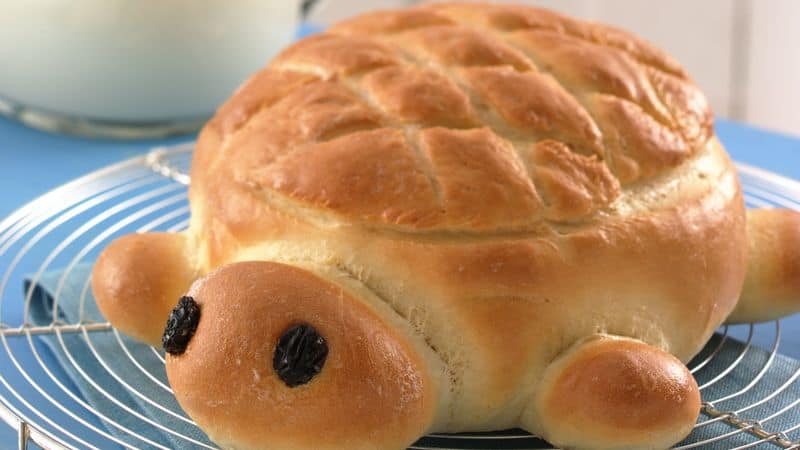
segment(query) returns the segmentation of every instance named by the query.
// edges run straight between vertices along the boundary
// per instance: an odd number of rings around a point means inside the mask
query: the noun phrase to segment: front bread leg
[[[409,326],[387,306],[356,285],[351,278],[332,269],[318,268],[311,270],[270,262],[243,262],[224,266],[196,282],[174,311],[165,335],[166,368],[169,381],[181,406],[215,442],[224,448],[251,449],[306,449],[331,450],[404,449],[431,428],[439,403],[435,361],[422,339],[413,335]]]
[[[186,235],[182,233],[153,232],[132,234],[118,238],[102,252],[94,266],[91,280],[93,293],[101,313],[118,329],[128,335],[154,346],[161,346],[161,339],[169,312],[196,277],[196,273]]]
[[[594,335],[574,345],[555,360],[546,369],[532,404],[523,414],[521,426],[540,435],[562,449],[664,449],[681,440],[692,430],[700,410],[700,395],[696,382],[686,367],[675,356],[637,340],[606,335]]]
[[[800,311],[800,213],[785,209],[754,209],[747,212],[747,231],[749,243],[749,251],[747,275],[739,302],[727,321],[731,323],[754,322],[773,320]]]

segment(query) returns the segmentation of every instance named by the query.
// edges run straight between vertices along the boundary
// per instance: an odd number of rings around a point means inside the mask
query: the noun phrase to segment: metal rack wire
[[[162,402],[136,386],[144,380],[155,392],[172,393],[162,374],[147,370],[142,358],[163,362],[162,351],[152,348],[146,356],[133,350],[132,343],[105,322],[91,320],[88,276],[82,283],[78,316],[68,320],[56,313],[47,324],[33,319],[32,303],[38,281],[52,270],[61,269],[51,308],[57,312],[70,274],[95,258],[99,250],[113,238],[130,231],[181,230],[188,225],[189,213],[186,189],[192,144],[154,150],[149,154],[97,171],[60,187],[21,208],[0,223],[0,418],[18,432],[18,449],[26,449],[32,442],[45,449],[84,448],[216,448],[175,404]],[[700,384],[704,400],[701,417],[691,435],[676,448],[767,448],[800,449],[800,368],[789,366],[779,353],[783,341],[780,322],[741,326],[736,334],[747,336],[741,341],[731,337],[732,328],[723,326],[690,366]],[[749,206],[778,206],[800,209],[800,184],[749,166],[738,165]],[[518,430],[499,432],[425,436],[412,449],[550,448],[546,443]],[[124,371],[108,363],[100,349],[99,336],[113,336],[117,351],[124,354],[133,369]],[[113,414],[99,410],[82,395],[60,365],[65,362],[82,383],[91,387],[94,396],[113,405]],[[148,416],[136,405],[146,405],[193,432],[179,431]],[[74,352],[76,343],[85,345],[103,375],[97,377]],[[759,349],[752,340],[757,331],[774,337],[766,350]],[[60,364],[43,339],[63,354]],[[27,278],[29,287],[20,295],[18,288]],[[153,429],[169,440],[154,439]]]

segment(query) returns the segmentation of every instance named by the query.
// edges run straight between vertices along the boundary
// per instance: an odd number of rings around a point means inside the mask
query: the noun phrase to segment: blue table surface
[[[0,117],[0,219],[19,207],[49,190],[81,175],[109,164],[140,155],[154,146],[171,144],[192,140],[194,136],[187,136],[158,140],[125,141],[105,139],[90,139],[46,133],[28,128],[15,122]],[[725,120],[718,120],[716,126],[718,135],[734,159],[772,171],[794,179],[800,179],[800,138],[773,133]],[[800,359],[800,315],[796,315],[785,322],[787,342],[781,349],[785,353]],[[8,427],[0,426],[0,448],[15,447],[16,437]],[[756,336],[755,342],[766,346],[771,337]],[[19,268],[30,271],[34,268]]]

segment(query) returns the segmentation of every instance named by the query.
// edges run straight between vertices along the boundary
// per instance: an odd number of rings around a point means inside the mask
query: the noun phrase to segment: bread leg
[[[124,236],[116,240],[103,251],[94,266],[92,276],[92,289],[99,309],[114,326],[126,334],[154,346],[161,346],[161,339],[169,312],[196,277],[185,235],[181,233],[143,233]]]
[[[169,353],[165,359],[168,378],[181,407],[223,448],[252,449],[349,449],[404,449],[430,428],[440,405],[436,377],[442,371],[432,365],[432,355],[425,352],[425,341],[412,334],[409,325],[386,305],[339,272],[315,267],[313,271],[271,262],[243,262],[224,266],[196,282],[188,293],[200,310],[195,332],[181,353]]]
[[[637,340],[603,335],[595,335],[572,346],[549,365],[544,374],[532,404],[527,408],[522,417],[522,426],[532,432],[540,435],[560,448],[576,449],[664,449],[679,441],[690,432],[699,413],[700,397],[696,382],[685,366],[670,354]]]
[[[784,209],[757,209],[747,211],[747,229],[749,244],[749,254],[747,274],[741,296],[736,307],[727,320],[730,323],[755,322],[771,320],[800,311],[800,213]]]

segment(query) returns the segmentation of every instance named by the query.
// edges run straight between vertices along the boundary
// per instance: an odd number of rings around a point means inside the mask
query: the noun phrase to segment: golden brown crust
[[[447,126],[455,128],[471,128],[476,126],[479,122],[468,97],[458,87],[453,81],[436,71],[402,66],[391,66],[376,70],[365,76],[362,82],[367,93],[382,110],[385,115],[400,123],[417,123],[424,126]]]
[[[331,34],[327,33],[313,35],[290,46],[274,59],[268,67],[279,71],[284,70],[308,72],[327,78],[342,75],[348,75],[355,74],[400,62],[400,56],[398,52],[390,47],[369,39]]]
[[[700,394],[696,382],[685,366],[672,355],[635,340],[599,335],[578,343],[550,365],[544,373],[535,406],[522,421],[531,420],[532,427],[541,426],[544,437],[559,447],[577,449],[595,448],[612,449],[664,449],[681,440],[691,431],[700,409]]]
[[[540,215],[541,202],[522,162],[512,147],[485,128],[470,130],[454,130],[442,128],[430,128],[420,132],[420,147],[430,162],[433,173],[437,173],[436,182],[441,199],[441,210],[460,222],[450,223],[448,227],[474,230],[516,229],[527,226]]]
[[[95,264],[91,280],[93,293],[100,311],[116,327],[128,335],[152,345],[159,346],[169,313],[197,275],[195,270],[185,235],[170,233],[146,233],[127,235],[115,240],[101,254]]]
[[[687,158],[693,147],[688,147],[679,133],[672,130],[645,113],[639,105],[607,94],[591,95],[590,101],[602,127],[606,142],[610,147],[606,154],[623,183],[633,181],[642,177],[652,177],[666,168],[677,166]],[[633,168],[623,172],[619,169],[621,164]]]
[[[653,68],[646,69],[652,84],[661,100],[670,112],[676,126],[676,130],[690,146],[700,145],[713,134],[713,115],[703,94],[696,85],[687,82],[683,79],[657,70]]]
[[[185,352],[180,355],[166,355],[167,375],[182,407],[215,441],[223,445],[243,449],[404,449],[430,426],[437,407],[435,385],[429,372],[430,363],[424,360],[403,330],[396,329],[386,313],[329,281],[302,269],[268,262],[249,262],[228,265],[197,281],[189,293],[200,305],[201,314],[198,327]],[[329,352],[321,371],[306,384],[290,388],[278,376],[271,366],[276,344],[282,333],[295,324],[309,324],[327,341]]]
[[[684,69],[666,53],[640,38],[625,31],[604,24],[583,21],[546,9],[512,4],[451,2],[453,3],[440,3],[423,6],[424,10],[441,14],[459,21],[506,32],[523,30],[538,29],[552,31],[626,52],[642,63],[655,67],[662,71],[686,78]]]
[[[396,130],[380,129],[381,130],[353,133],[328,142],[315,145],[286,157],[273,166],[263,170],[254,181],[265,187],[291,194],[292,198],[310,206],[324,205],[328,209],[335,212],[346,212],[353,215],[355,220],[371,222],[378,221],[400,224],[426,222],[433,215],[438,215],[437,200],[429,179],[419,167],[417,154],[407,143],[402,133]]]
[[[317,79],[312,75],[288,71],[283,72],[264,70],[255,74],[238,88],[232,97],[226,101],[215,116],[215,120],[211,122],[209,126],[218,126],[222,134],[231,134],[246,124],[248,120],[254,116],[263,109],[270,107],[301,85]]]
[[[396,38],[391,42],[396,42],[419,60],[449,68],[470,67],[508,66],[517,71],[525,71],[534,69],[532,62],[519,51],[510,45],[488,33],[463,26],[455,25],[447,26],[432,26],[411,30]]]
[[[549,220],[562,221],[589,216],[596,211],[604,208],[619,196],[620,190],[619,182],[610,172],[607,166],[601,163],[595,156],[589,157],[570,152],[564,144],[556,141],[540,141],[531,148],[530,158],[534,179],[545,202],[548,206],[546,215]]]
[[[562,88],[552,76],[535,72],[520,73],[507,67],[488,67],[490,68],[470,69],[466,72],[468,79],[479,94],[512,126],[521,134],[540,139],[544,138],[557,139],[573,147],[580,152],[588,154],[602,154],[600,146],[601,138],[600,131],[590,116],[572,95]]]
[[[551,73],[571,92],[580,95],[593,93],[613,95],[641,105],[648,113],[662,121],[669,121],[669,114],[665,109],[647,78],[647,71],[642,70],[639,62],[631,55],[606,46],[595,44],[567,34],[545,29],[534,29],[515,32],[511,36],[511,41],[533,59],[541,71]]]
[[[317,192],[292,190],[294,185],[269,182],[263,178],[281,160],[301,153],[306,160],[326,160],[320,153],[335,149],[342,158],[355,158],[364,149],[352,140],[338,138],[365,132],[400,133],[409,148],[416,148],[421,128],[442,126],[459,129],[488,129],[503,145],[522,155],[539,141],[549,139],[561,142],[572,152],[596,156],[623,185],[650,180],[691,159],[712,136],[712,116],[704,97],[675,63],[658,50],[625,32],[529,7],[477,3],[428,5],[397,12],[376,13],[356,18],[292,45],[218,111],[208,132],[204,132],[198,146],[197,178],[232,178],[237,184],[255,181],[270,194],[311,209],[330,210],[330,190],[349,190],[347,186],[316,184]],[[457,207],[452,210],[440,202],[423,202],[420,207],[391,203],[407,189],[412,198],[420,188],[417,183],[403,184],[401,176],[385,186],[397,195],[353,197],[335,210],[339,221],[370,221],[375,227],[400,225],[417,229],[442,230],[460,229],[474,220]],[[417,157],[407,171],[425,174],[434,190],[453,174],[438,172],[425,157]],[[525,226],[534,231],[550,220],[560,221],[559,214],[535,214]],[[472,198],[491,203],[495,192],[476,188]],[[217,212],[224,208],[208,205],[219,222],[235,221]],[[498,217],[516,214],[517,205],[508,204]],[[201,197],[213,197],[212,190],[200,185]],[[573,221],[581,207],[562,213]],[[583,208],[590,216],[596,209]],[[301,175],[283,173],[289,178]]]
[[[749,258],[747,275],[741,297],[735,310],[727,320],[731,323],[773,320],[800,311],[800,213],[785,209],[756,209],[747,211],[747,222],[749,245]]]

